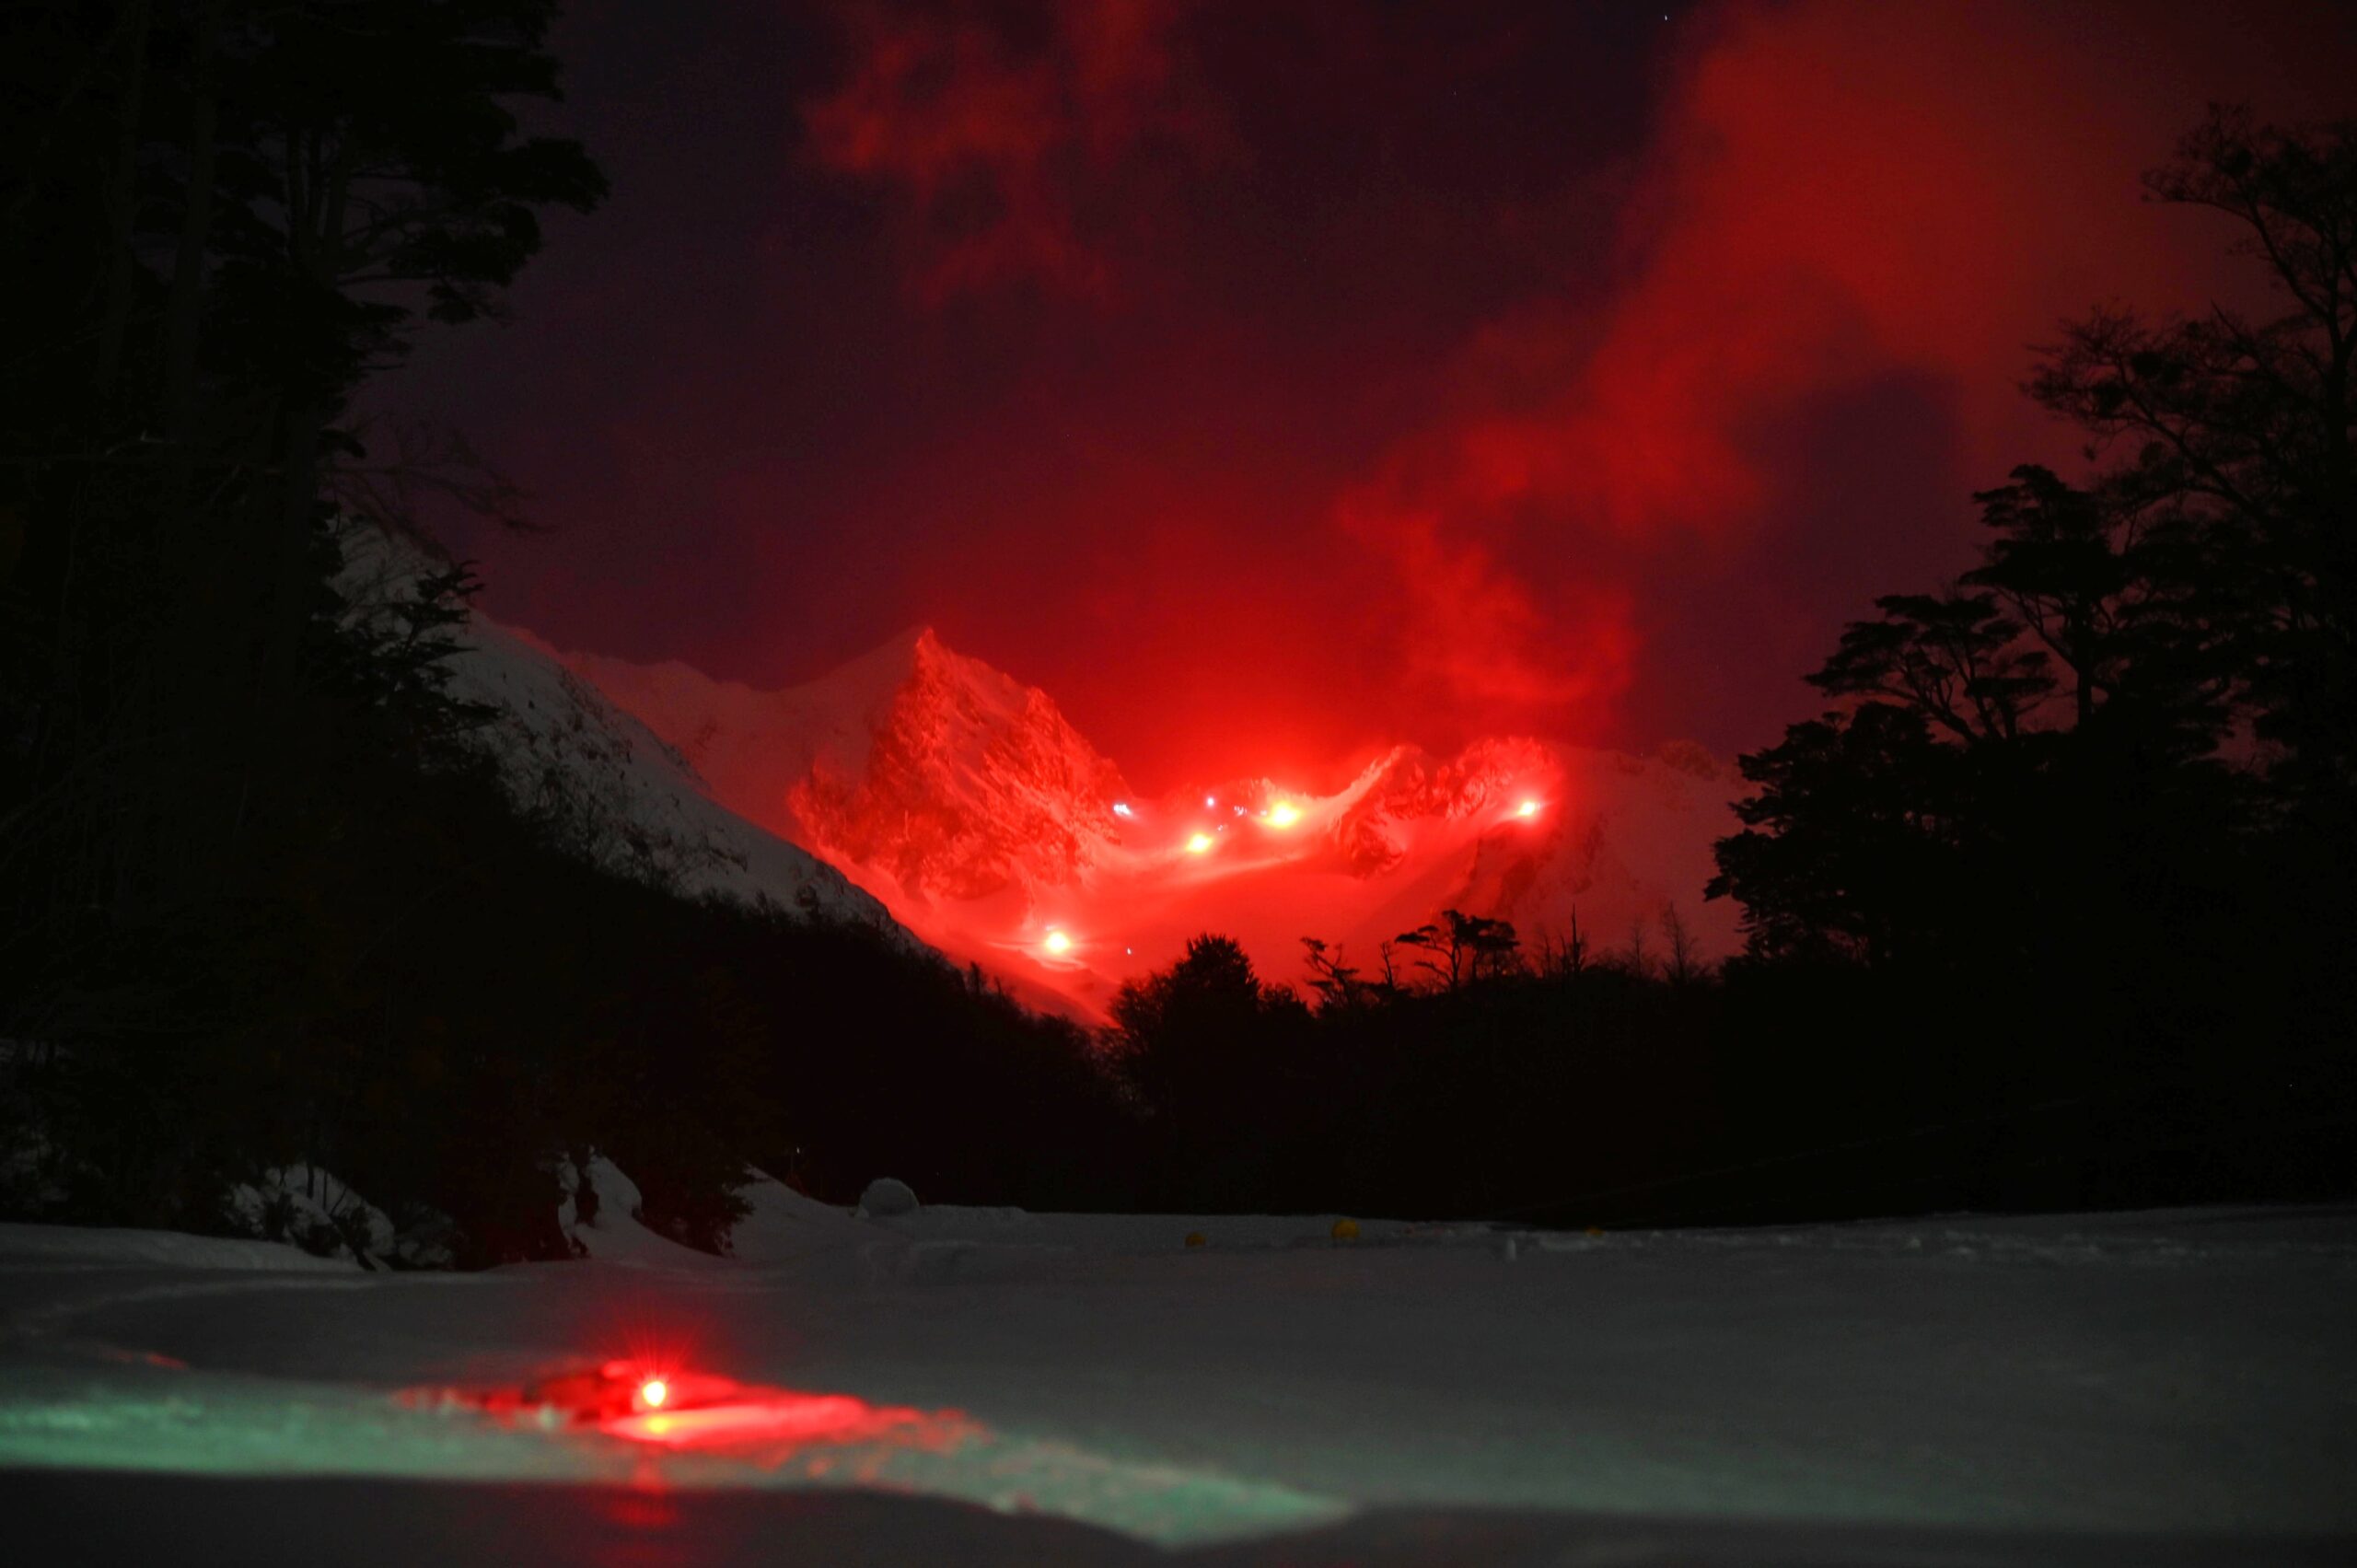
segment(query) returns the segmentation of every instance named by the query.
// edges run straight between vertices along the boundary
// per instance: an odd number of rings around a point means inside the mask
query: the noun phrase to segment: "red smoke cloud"
[[[574,107],[615,174],[613,203],[527,273],[514,332],[453,337],[423,399],[511,462],[557,540],[458,540],[484,562],[493,612],[567,645],[689,663],[766,687],[809,679],[913,623],[1051,693],[1140,787],[1268,772],[1338,784],[1344,752],[1405,739],[1443,750],[1501,731],[1640,749],[1690,736],[1723,752],[1762,745],[1815,703],[1801,679],[1875,593],[1925,586],[1972,561],[1971,494],[2026,459],[2069,463],[2074,447],[2014,389],[2058,319],[2109,299],[2193,308],[2232,273],[2222,220],[2140,203],[2138,179],[2216,97],[2290,119],[2348,109],[2357,54],[2344,6],[2291,0],[1763,1],[1669,9],[1559,5],[1213,6],[1158,0],[849,2],[827,6],[580,7]]]
[[[857,3],[842,13],[854,64],[843,85],[805,111],[813,156],[824,167],[880,182],[896,192],[911,285],[920,297],[935,305],[955,294],[1027,280],[1083,296],[1103,296],[1113,284],[1102,191],[1137,157],[1159,145],[1206,144],[1209,123],[1189,99],[1166,41],[1190,0],[1089,0],[1053,7],[1034,18],[1029,40],[1011,37],[1000,13],[965,3],[944,8]]]
[[[1599,300],[1591,281],[1516,308],[1475,334],[1452,375],[1471,405],[1402,441],[1374,479],[1352,487],[1336,508],[1343,529],[1389,557],[1406,606],[1404,663],[1487,721],[1591,732],[1640,661],[1632,607],[1659,596],[1689,552],[1730,557],[1775,549],[1774,534],[1810,527],[1777,492],[1776,430],[1792,410],[1897,373],[1951,389],[1958,463],[1945,505],[1882,524],[1947,543],[1935,559],[1962,563],[1964,494],[2020,460],[2061,459],[2069,447],[2014,391],[2030,351],[2060,318],[2113,296],[2195,305],[2221,282],[2212,251],[2223,236],[2138,206],[2138,172],[2158,160],[2209,96],[2252,92],[2287,114],[2284,36],[2126,4],[2063,16],[2046,4],[1865,6],[1821,0],[1722,10],[1701,48],[1674,65],[1658,128],[1614,220],[1623,280]]]
[[[1626,689],[1636,640],[1625,586],[1600,582],[1577,591],[1559,584],[1551,595],[1550,613],[1543,613],[1528,583],[1502,565],[1481,541],[1449,537],[1440,506],[1416,506],[1377,484],[1345,497],[1339,509],[1341,525],[1353,540],[1378,552],[1395,567],[1404,605],[1397,654],[1411,682],[1457,704],[1508,714],[1550,713],[1573,704],[1608,704]]]

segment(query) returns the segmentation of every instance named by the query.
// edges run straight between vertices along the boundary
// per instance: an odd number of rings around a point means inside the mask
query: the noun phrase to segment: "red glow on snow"
[[[919,631],[804,689],[788,712],[813,716],[772,729],[779,708],[720,709],[716,730],[704,701],[673,677],[650,684],[618,661],[598,661],[591,672],[660,735],[684,747],[700,735],[726,737],[712,783],[723,801],[834,863],[913,934],[961,965],[979,964],[1026,1005],[1102,1022],[1121,984],[1169,965],[1206,931],[1234,937],[1271,984],[1298,984],[1305,935],[1341,949],[1353,968],[1373,959],[1383,942],[1452,908],[1511,923],[1531,948],[1576,918],[1623,932],[1673,902],[1713,958],[1735,946],[1733,906],[1702,901],[1714,842],[1737,827],[1723,802],[1740,786],[1733,770],[1698,746],[1668,747],[1651,759],[1575,748],[1530,737],[1490,737],[1450,753],[1406,744],[1323,766],[1274,753],[1262,766],[1146,796],[1061,711],[1055,699]],[[836,714],[870,714],[865,754],[834,750]],[[639,1365],[670,1370],[693,1360],[676,1345],[647,1345]]]
[[[849,1394],[817,1393],[745,1383],[716,1375],[679,1372],[651,1377],[629,1362],[612,1362],[594,1370],[565,1371],[520,1386],[478,1389],[412,1389],[400,1396],[401,1404],[430,1408],[468,1407],[525,1426],[588,1428],[609,1436],[668,1449],[754,1447],[769,1459],[783,1460],[806,1446],[888,1440],[897,1444],[945,1447],[979,1430],[956,1411],[923,1411],[911,1408],[875,1405]]]
[[[924,1419],[917,1411],[874,1406],[853,1396],[748,1389],[742,1398],[692,1409],[647,1412],[609,1421],[600,1428],[610,1435],[674,1448],[779,1442],[795,1444],[863,1440],[917,1423]]]

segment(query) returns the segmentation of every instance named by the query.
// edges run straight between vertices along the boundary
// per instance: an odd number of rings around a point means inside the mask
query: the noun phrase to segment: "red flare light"
[[[1535,817],[1539,809],[1539,803],[1535,800],[1525,799],[1517,806],[1516,814],[1519,818],[1527,819]]]
[[[1289,828],[1299,819],[1300,812],[1291,803],[1281,801],[1272,806],[1266,816],[1270,826],[1280,830]]]
[[[884,1441],[921,1446],[948,1446],[981,1430],[954,1411],[931,1411],[871,1404],[852,1395],[807,1392],[738,1382],[717,1375],[679,1372],[657,1376],[630,1362],[613,1362],[595,1370],[569,1369],[523,1385],[491,1388],[415,1388],[397,1396],[407,1406],[431,1408],[471,1408],[508,1423],[548,1429],[558,1424],[667,1448],[759,1449],[776,1457],[818,1445]]]
[[[1207,852],[1213,846],[1214,841],[1211,835],[1202,832],[1196,832],[1188,842],[1185,847],[1188,853],[1200,854]]]
[[[1073,946],[1073,939],[1065,933],[1060,930],[1051,929],[1044,936],[1042,945],[1048,953],[1060,956],[1068,952]]]

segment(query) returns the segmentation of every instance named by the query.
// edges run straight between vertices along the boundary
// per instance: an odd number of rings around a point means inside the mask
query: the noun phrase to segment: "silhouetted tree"
[[[2357,120],[2292,129],[2258,124],[2246,108],[2218,108],[2180,143],[2175,159],[2145,179],[2152,200],[2220,212],[2238,226],[2234,251],[2256,261],[2276,301],[2262,314],[2216,303],[2200,315],[2149,317],[2126,309],[2103,309],[2068,326],[2030,385],[2038,401],[2088,430],[2096,455],[2122,454],[2099,481],[2104,506],[2175,545],[2201,575],[2187,607],[2211,628],[2258,737],[2279,749],[2266,770],[2283,807],[2326,817],[2346,832],[2351,788],[2357,781],[2357,497],[2352,362],[2357,360]]]
[[[1451,993],[1475,980],[1498,977],[1512,971],[1519,964],[1519,941],[1512,923],[1498,920],[1467,915],[1456,910],[1444,910],[1441,922],[1427,923],[1393,938],[1398,945],[1417,948],[1428,955],[1416,962]]]
[[[1585,972],[1589,961],[1588,944],[1583,933],[1577,907],[1575,902],[1569,913],[1568,933],[1562,936],[1542,935],[1538,970],[1544,977],[1553,980],[1577,976]]]
[[[1190,940],[1179,962],[1144,981],[1124,981],[1109,1010],[1126,1050],[1128,1068],[1150,1101],[1180,1123],[1210,1115],[1219,1099],[1234,1088],[1236,1057],[1253,1047],[1262,1004],[1262,987],[1248,956],[1232,938],[1205,933]]]
[[[1733,896],[1742,904],[1748,951],[1762,958],[1848,957],[1875,961],[1907,953],[1940,931],[1964,853],[1965,765],[1956,749],[1934,741],[1927,717],[1914,707],[1874,703],[1789,727],[1779,745],[1740,759],[1741,772],[1757,789],[1735,807],[1747,830],[1720,842],[1709,897]]]
[[[1664,978],[1674,986],[1689,986],[1702,976],[1703,967],[1695,940],[1675,901],[1664,904],[1660,922],[1666,949],[1663,967]]]
[[[1331,946],[1318,938],[1306,936],[1302,939],[1306,963],[1312,973],[1311,987],[1318,994],[1323,1008],[1349,1008],[1363,1005],[1366,1001],[1370,985],[1361,978],[1361,970],[1343,962],[1340,946]]]
[[[1999,610],[1995,595],[1951,592],[1938,595],[1887,595],[1875,600],[1879,620],[1850,623],[1837,650],[1809,683],[1836,697],[1891,703],[1911,709],[1964,745],[2018,739],[2028,715],[2051,689],[2043,652],[2021,645],[2022,625]]]

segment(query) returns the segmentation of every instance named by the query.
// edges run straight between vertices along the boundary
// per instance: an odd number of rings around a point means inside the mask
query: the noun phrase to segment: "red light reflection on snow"
[[[913,1409],[875,1406],[850,1395],[803,1394],[782,1389],[749,1390],[730,1401],[691,1409],[652,1411],[605,1421],[599,1429],[610,1435],[675,1448],[780,1442],[793,1444],[860,1441],[921,1425],[927,1417]]]
[[[807,1446],[888,1440],[896,1445],[946,1448],[977,1429],[959,1413],[875,1405],[851,1395],[815,1393],[735,1381],[722,1376],[615,1361],[592,1370],[569,1370],[524,1385],[495,1388],[409,1390],[401,1399],[411,1405],[470,1407],[512,1422],[592,1431],[612,1437],[672,1451],[709,1449],[784,1461]]]
[[[679,1522],[679,1510],[675,1495],[658,1486],[649,1484],[624,1489],[602,1490],[596,1494],[598,1509],[610,1522],[632,1532],[666,1532],[677,1527]]]

